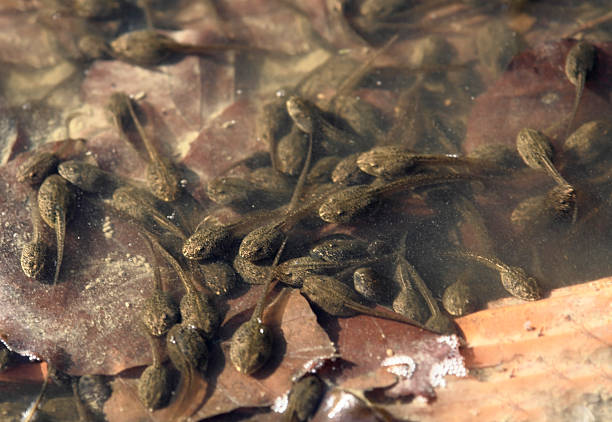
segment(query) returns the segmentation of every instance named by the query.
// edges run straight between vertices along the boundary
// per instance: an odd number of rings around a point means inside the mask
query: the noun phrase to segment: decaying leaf
[[[471,152],[478,146],[493,143],[514,145],[519,131],[526,127],[542,130],[552,129],[561,136],[552,140],[558,147],[564,139],[563,132],[566,127],[565,117],[569,116],[575,99],[575,88],[567,79],[563,71],[566,56],[574,41],[563,40],[555,42],[547,42],[523,52],[513,59],[505,73],[484,93],[476,99],[469,118],[466,137],[463,147],[465,152]],[[597,44],[597,64],[588,77],[579,108],[573,124],[574,128],[589,120],[604,119],[609,116],[612,109],[607,98],[611,88],[610,79],[612,72],[612,46],[608,43]]]

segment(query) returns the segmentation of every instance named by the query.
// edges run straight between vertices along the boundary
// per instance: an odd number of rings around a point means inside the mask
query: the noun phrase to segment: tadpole
[[[18,168],[16,174],[17,181],[21,183],[26,183],[32,185],[38,185],[49,175],[54,172],[60,160],[60,156],[69,148],[78,142],[86,142],[82,139],[69,139],[64,140],[62,145],[57,152],[46,152],[36,151],[21,164]]]
[[[148,335],[158,337],[167,333],[171,327],[177,323],[179,319],[179,310],[171,296],[164,291],[162,283],[159,265],[149,236],[143,234],[142,236],[148,245],[153,261],[154,280],[153,287],[153,292],[151,296],[145,300],[144,307],[142,312],[141,319]]]
[[[70,160],[62,162],[58,166],[58,173],[65,179],[83,191],[90,193],[99,193],[103,195],[107,195],[112,193],[116,189],[125,183],[120,177],[113,173],[102,170],[97,166],[84,161]]]
[[[561,175],[552,163],[552,147],[549,139],[545,134],[537,130],[529,128],[524,128],[519,131],[516,140],[516,144],[517,150],[526,165],[534,169],[543,170],[549,174],[555,181],[559,185],[570,185]]]
[[[369,211],[378,205],[378,200],[381,195],[388,194],[398,191],[447,183],[451,183],[472,180],[482,179],[483,176],[467,173],[464,174],[458,173],[456,174],[432,174],[414,175],[408,176],[384,183],[379,183],[375,185],[361,185],[351,186],[340,191],[328,195],[327,198],[319,208],[319,216],[323,221],[331,223],[349,223],[352,219]]]
[[[287,110],[289,115],[297,127],[302,131],[316,137],[317,141],[327,152],[332,154],[345,153],[361,148],[368,143],[358,135],[335,126],[328,121],[321,110],[313,103],[298,96],[291,96],[287,101]]]
[[[116,92],[112,94],[109,108],[113,111],[116,121],[120,122],[123,126],[128,115],[132,120],[144,145],[148,155],[146,174],[147,181],[152,193],[158,198],[164,201],[170,202],[176,200],[180,194],[180,178],[173,164],[166,158],[162,156],[149,138],[141,124],[132,104],[132,100],[126,93]]]
[[[502,285],[506,291],[513,296],[523,300],[535,301],[541,298],[540,288],[536,279],[527,275],[523,268],[514,266],[507,265],[498,258],[490,256],[485,256],[466,251],[455,251],[447,253],[450,255],[473,260],[499,272]]]
[[[445,289],[442,298],[442,304],[448,313],[456,317],[465,315],[476,311],[478,307],[478,300],[469,285],[465,280],[458,280]]]
[[[171,389],[169,373],[167,369],[162,363],[160,347],[159,343],[154,338],[147,334],[148,339],[151,347],[153,359],[152,364],[146,367],[139,378],[137,392],[142,404],[148,409],[155,410],[166,406],[171,396]]]
[[[568,52],[565,63],[565,74],[568,79],[576,88],[575,100],[567,127],[567,133],[569,133],[578,108],[585,84],[588,73],[592,71],[595,64],[596,53],[596,49],[594,45],[586,41],[578,41]]]
[[[25,275],[31,278],[38,279],[44,275],[48,258],[49,247],[43,237],[42,232],[43,228],[36,195],[32,195],[30,203],[31,209],[31,219],[33,228],[32,239],[28,242],[24,244],[20,259],[21,267]]]
[[[452,334],[457,332],[457,328],[453,320],[446,315],[441,311],[439,306],[429,289],[414,267],[404,258],[400,257],[401,262],[407,272],[424,299],[430,311],[431,315],[425,323],[426,328],[435,332],[443,334]]]
[[[464,157],[455,155],[435,154],[424,154],[408,151],[393,145],[387,146],[378,146],[360,154],[357,158],[356,163],[360,170],[365,173],[376,177],[393,178],[400,176],[405,175],[410,171],[422,165],[433,165],[464,166],[472,170],[476,170],[482,172],[500,172],[501,168],[491,162],[473,157]]]
[[[325,385],[317,375],[309,374],[294,383],[289,394],[287,407],[282,416],[281,422],[305,422],[314,414],[319,405],[324,391]]]
[[[57,283],[59,276],[64,250],[66,226],[67,219],[71,213],[75,198],[74,191],[66,180],[56,174],[54,174],[47,177],[39,188],[38,195],[38,207],[40,212],[40,216],[47,225],[55,230],[57,243],[57,259],[53,284]]]
[[[147,29],[128,32],[121,35],[109,44],[114,57],[125,62],[145,67],[154,66],[162,63],[175,55],[209,55],[222,52],[235,51],[243,51],[257,53],[271,53],[270,51],[242,44],[233,43],[200,45],[187,44],[178,42],[168,36],[156,31]]]
[[[190,278],[179,262],[164,248],[159,243],[153,236],[146,234],[155,249],[171,266],[177,274],[185,290],[185,293],[182,298],[180,304],[180,311],[182,319],[182,324],[200,330],[207,339],[212,339],[215,335],[220,324],[220,317],[214,302],[207,292],[198,290],[192,278]]]
[[[272,257],[284,241],[286,231],[290,230],[299,220],[298,215],[292,215],[293,211],[297,208],[298,203],[305,185],[312,158],[312,136],[310,134],[306,158],[301,172],[293,192],[290,202],[286,208],[286,216],[279,221],[265,224],[247,234],[242,241],[239,250],[239,254],[242,258],[254,261],[258,261],[263,259]]]
[[[415,290],[412,279],[412,275],[409,270],[407,261],[403,256],[399,256],[395,265],[394,280],[399,284],[400,290],[394,300],[392,306],[394,311],[407,317],[423,323],[429,318],[430,314],[428,307],[425,303],[421,294]]]
[[[250,375],[256,372],[265,365],[271,356],[273,345],[273,335],[271,330],[263,321],[263,314],[265,307],[265,302],[271,288],[273,279],[273,274],[271,271],[268,276],[262,292],[262,295],[258,301],[256,306],[250,319],[241,325],[233,334],[230,343],[229,357],[236,370],[243,374]],[[285,237],[276,254],[272,265],[272,269],[277,266],[286,244],[287,238]]]
[[[360,303],[360,295],[347,285],[336,278],[332,276],[318,275],[312,275],[305,278],[304,282],[300,290],[305,297],[310,301],[332,316],[343,317],[349,317],[359,314],[359,313],[380,318],[392,320],[409,324],[421,328],[436,331],[434,327],[428,327],[419,322],[385,308],[379,309],[373,309]]]

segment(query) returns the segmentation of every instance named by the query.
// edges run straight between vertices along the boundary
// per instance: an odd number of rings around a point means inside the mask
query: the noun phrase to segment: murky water
[[[0,106],[2,213],[0,295],[0,336],[13,350],[47,360],[73,376],[94,373],[112,375],[151,363],[152,351],[138,324],[151,292],[154,267],[161,266],[162,287],[178,300],[188,288],[139,233],[144,228],[199,281],[225,315],[226,322],[252,308],[260,295],[240,296],[249,290],[247,273],[234,260],[241,239],[255,228],[285,218],[280,226],[289,239],[282,262],[305,255],[324,238],[352,242],[343,262],[366,262],[376,275],[374,288],[360,277],[354,287],[388,308],[402,309],[395,301],[402,289],[389,256],[399,251],[425,281],[434,300],[452,314],[475,311],[502,297],[534,300],[559,287],[611,275],[609,229],[611,135],[612,2],[606,1],[426,1],[242,1],[198,2],[50,1],[32,2],[13,0],[0,7]],[[24,276],[19,262],[22,246],[33,239],[31,213],[38,187],[14,181],[24,160],[42,149],[62,160],[76,159],[110,172],[72,192],[75,204],[67,218],[65,247],[57,285],[53,285],[53,270],[38,282]],[[214,271],[203,251],[185,252],[183,245],[206,216],[210,227],[228,222],[232,239],[212,248]],[[2,394],[0,416],[15,421],[34,398],[37,388],[16,378],[0,383],[12,396]],[[57,221],[42,228],[42,239],[51,246],[49,262],[58,262]],[[118,116],[108,110],[112,92],[126,92],[133,109]],[[70,388],[55,388],[46,396],[72,407]],[[134,42],[124,35],[148,27],[162,31]],[[115,193],[127,182],[145,190],[143,197]],[[110,4],[110,11],[92,17],[85,3]],[[294,194],[311,142],[310,172]],[[67,420],[61,411],[42,409],[51,420]],[[590,54],[575,52],[580,40],[593,48]],[[238,279],[238,287],[217,284],[225,277]],[[578,54],[576,70],[566,63],[573,54]],[[112,410],[110,420],[122,420]]]

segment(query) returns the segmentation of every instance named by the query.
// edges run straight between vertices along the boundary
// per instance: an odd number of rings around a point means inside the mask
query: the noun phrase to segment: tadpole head
[[[37,153],[30,157],[20,165],[17,171],[17,180],[22,183],[27,183],[31,185],[38,185],[56,168],[59,161],[58,157],[54,154],[46,152]]]
[[[222,226],[205,226],[197,229],[195,233],[186,240],[183,245],[182,252],[186,258],[194,260],[205,259],[215,254],[221,253],[225,247],[231,240],[231,235],[229,230]]]
[[[174,169],[160,163],[152,162],[146,166],[146,177],[152,193],[159,199],[163,201],[170,202],[176,200],[180,195],[180,182]]]
[[[458,331],[457,326],[454,322],[453,319],[443,314],[440,314],[431,316],[426,322],[424,326],[428,329],[436,333],[441,334],[456,334]]]
[[[537,130],[529,128],[524,128],[519,131],[516,142],[517,151],[527,166],[534,169],[544,169],[544,161],[550,161],[553,153],[551,144],[548,138],[541,132]]]
[[[169,295],[156,289],[152,296],[145,301],[144,308],[141,315],[143,323],[147,330],[151,335],[156,337],[161,336],[168,332],[171,327],[178,322],[179,316],[179,309]]]
[[[523,300],[533,301],[542,298],[537,280],[533,277],[528,276],[522,268],[518,267],[510,267],[510,271],[503,271],[500,273],[502,286],[513,296]]]
[[[25,275],[31,278],[38,279],[43,275],[46,266],[48,250],[50,250],[45,243],[41,241],[26,242],[23,247],[20,261],[22,269]]]
[[[111,42],[110,46],[115,57],[125,62],[141,66],[153,66],[161,63],[172,55],[172,51],[171,46],[175,44],[172,39],[160,33],[150,30],[138,30],[123,34]]]
[[[312,110],[314,106],[305,100],[298,96],[292,96],[286,101],[287,112],[298,128],[302,131],[309,134],[314,132],[315,128],[314,116],[313,115]]]
[[[271,356],[273,344],[273,338],[271,330],[260,321],[256,319],[243,323],[236,331],[232,337],[230,345],[230,359],[236,370],[246,375],[250,375],[256,372],[265,365]]]
[[[239,248],[239,253],[241,257],[250,261],[254,262],[273,257],[283,241],[284,234],[278,225],[272,224],[274,225],[265,225],[254,230],[244,237]]]
[[[159,365],[151,365],[146,368],[141,375],[138,382],[138,395],[143,405],[148,409],[154,410],[164,407],[168,402],[171,395],[171,386],[168,371],[166,367]]]

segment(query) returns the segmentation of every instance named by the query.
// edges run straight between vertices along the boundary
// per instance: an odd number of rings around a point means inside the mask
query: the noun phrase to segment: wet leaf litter
[[[47,227],[48,242],[52,245],[51,265],[58,275],[58,290],[53,283],[43,283],[36,285],[22,273],[18,262],[15,267],[15,256],[19,257],[20,245],[29,240],[32,233],[29,195],[32,191],[24,186],[7,188],[6,195],[9,213],[15,217],[14,231],[8,234],[14,239],[2,244],[7,245],[6,262],[15,277],[15,284],[8,284],[7,289],[21,310],[39,318],[43,324],[37,324],[37,319],[18,318],[14,328],[9,328],[11,336],[2,334],[12,347],[24,353],[36,355],[73,374],[98,373],[115,374],[123,370],[152,363],[147,338],[139,334],[138,327],[144,300],[150,295],[153,277],[151,253],[139,242],[135,242],[142,228],[138,224],[146,223],[145,230],[160,238],[161,244],[172,254],[176,255],[180,265],[195,275],[194,265],[206,265],[189,261],[189,256],[180,256],[180,230],[186,229],[189,236],[198,224],[213,227],[221,222],[235,223],[245,211],[243,206],[233,204],[231,209],[225,209],[214,205],[215,198],[207,194],[206,182],[223,175],[227,171],[240,177],[246,174],[253,180],[255,176],[248,175],[252,170],[248,164],[239,164],[237,171],[230,167],[244,159],[248,159],[252,152],[264,151],[267,147],[255,140],[255,117],[264,99],[260,97],[241,96],[244,76],[236,75],[236,67],[227,61],[191,56],[159,67],[162,71],[138,67],[115,60],[96,60],[91,66],[82,86],[82,94],[87,100],[88,114],[74,125],[80,129],[77,135],[87,139],[87,147],[82,151],[74,151],[68,158],[88,161],[124,178],[139,182],[139,189],[146,189],[145,162],[141,158],[138,145],[127,143],[117,131],[115,126],[109,123],[103,111],[106,105],[109,91],[128,91],[138,111],[146,131],[153,136],[156,146],[167,153],[171,151],[184,172],[181,185],[193,199],[181,198],[199,203],[194,211],[187,211],[178,204],[164,205],[144,194],[132,197],[139,201],[147,201],[147,215],[126,216],[101,205],[93,195],[79,193],[77,200],[77,211],[74,216],[66,225],[66,237],[64,257],[60,267],[59,251],[53,242],[59,239],[52,227]],[[427,239],[418,230],[425,228],[425,233],[435,233],[434,226],[441,225],[452,232],[452,223],[443,223],[444,206],[439,205],[459,200],[453,198],[452,184],[434,189],[419,189],[413,203],[418,203],[422,210],[401,223],[394,223],[399,212],[407,210],[398,197],[413,195],[410,184],[403,184],[401,188],[387,188],[384,184],[393,185],[392,175],[385,174],[376,181],[381,187],[374,185],[366,191],[375,193],[366,205],[354,201],[355,195],[349,195],[351,201],[347,203],[338,202],[338,215],[342,215],[339,226],[320,227],[310,221],[300,222],[299,226],[292,226],[290,237],[301,235],[305,242],[293,241],[291,256],[299,256],[307,246],[328,235],[339,235],[344,232],[370,242],[370,256],[360,257],[361,263],[375,266],[373,272],[382,279],[392,279],[393,275],[390,269],[398,258],[393,256],[398,242],[397,236],[383,236],[377,241],[386,244],[377,248],[374,232],[388,233],[395,225],[399,224],[410,232],[410,241],[430,246],[432,250],[440,249],[436,239]],[[270,362],[267,375],[265,365],[260,378],[285,382],[259,402],[250,405],[246,399],[239,407],[232,403],[234,398],[219,387],[222,399],[215,399],[216,388],[224,379],[224,371],[233,369],[226,361],[223,371],[218,375],[209,367],[200,379],[195,373],[183,372],[183,365],[175,362],[174,367],[183,374],[175,384],[176,397],[165,410],[158,411],[149,417],[158,418],[186,417],[195,413],[199,419],[223,413],[242,407],[269,406],[273,396],[283,396],[283,390],[288,391],[292,379],[304,372],[284,360],[289,354],[278,353],[282,360],[275,371],[274,362]],[[416,394],[432,397],[432,384],[425,384],[418,387],[410,384],[418,380],[427,380],[420,375],[411,379],[411,362],[421,369],[425,361],[415,361],[411,355],[407,357],[395,349],[409,350],[411,344],[418,344],[412,354],[428,350],[427,356],[436,356],[443,362],[451,355],[460,360],[456,353],[457,344],[447,345],[439,355],[425,341],[420,344],[416,338],[424,332],[396,323],[390,324],[397,324],[397,330],[415,330],[415,338],[405,343],[400,341],[385,349],[387,359],[368,362],[361,360],[359,355],[353,356],[355,375],[359,381],[359,369],[367,373],[382,364],[386,374],[394,374],[391,378],[383,376],[382,386],[389,391],[389,397]],[[294,290],[291,297],[298,297],[302,302],[299,308],[312,309],[302,315],[312,318],[316,314],[336,345],[336,351],[323,336],[322,344],[327,344],[320,351],[319,360],[350,358],[350,352],[343,345],[351,336],[357,338],[370,321],[384,326],[388,322],[363,316],[345,319],[339,312],[331,311],[341,318],[326,316],[329,311],[326,300],[317,302],[314,297],[310,297],[311,305]],[[348,263],[323,263],[315,261],[310,263],[281,264],[282,270],[274,272],[286,285],[308,291],[301,287],[305,280],[324,280],[331,274],[337,274],[342,283],[351,284],[347,276],[352,270]],[[230,299],[216,298],[215,303],[230,310],[217,340],[207,346],[211,349],[212,361],[223,362],[224,341],[238,325],[228,316],[233,315],[241,320],[246,320],[251,309],[255,302],[249,292],[241,303],[240,297]],[[423,276],[434,298],[441,298],[446,282],[436,285],[432,280],[441,276],[428,268],[432,260],[409,247],[403,254]],[[170,265],[163,265],[164,288],[179,301],[184,292],[178,280],[176,270]],[[342,143],[338,144],[329,129],[320,129],[324,137],[328,135],[316,152],[322,159],[324,154],[344,154]],[[583,105],[588,103],[589,83],[593,83],[595,74],[588,76],[582,99],[577,103],[576,87],[570,83],[573,95],[568,100],[571,105],[578,104],[575,122],[576,128],[585,121],[580,115]],[[304,216],[309,207],[327,221],[328,211],[322,212],[323,202],[319,193],[306,191]],[[349,26],[357,29],[356,34],[348,31],[343,35],[354,42],[355,35],[367,38],[373,35],[363,34],[363,19],[357,19],[353,11],[345,11]],[[393,121],[393,93],[391,98],[375,100],[370,96],[370,101],[378,106],[389,122]],[[424,153],[454,153],[450,142],[437,132],[440,145],[426,146]],[[80,331],[68,333],[62,328],[63,320],[93,320],[92,327],[82,326]],[[541,277],[542,264],[534,259],[525,270],[540,272],[538,279],[545,291],[551,288],[551,278]],[[496,285],[498,295],[502,296],[506,294],[501,287],[505,287],[504,280],[488,269],[482,268],[482,273]],[[6,167],[7,186],[14,180],[17,166],[24,157],[18,157]],[[444,267],[458,267],[464,265],[460,259],[451,258],[452,250],[441,253],[445,258]],[[320,8],[314,8],[305,12],[311,16],[311,30],[321,23]],[[332,130],[342,130],[349,144],[355,135],[351,133],[350,123],[335,123],[338,127]],[[125,394],[135,394],[129,381],[117,378],[117,391],[129,391]],[[520,258],[503,251],[498,251],[511,266],[523,265]],[[496,195],[477,195],[477,202],[485,211]],[[96,245],[101,245],[99,255],[79,252],[92,240]],[[198,36],[197,29],[190,33],[176,34],[181,41],[193,43]],[[468,239],[480,238],[481,242],[484,236],[472,234],[478,227],[472,223],[463,228]],[[466,170],[459,166],[451,169],[451,174],[434,175],[432,179],[451,180],[456,172],[461,172]],[[333,89],[333,85],[324,80],[309,94],[305,90],[301,95],[312,95],[325,89]],[[88,300],[85,292],[97,286],[90,282],[92,273],[101,275],[93,280],[103,284]],[[370,336],[384,338],[394,332],[390,327],[372,331]],[[130,342],[136,342],[141,353],[136,356],[124,356]],[[246,232],[232,231],[234,239],[216,252],[219,256]],[[477,180],[485,175],[472,170],[460,176],[467,180]],[[261,216],[253,215],[252,222],[240,227],[256,228],[263,221]],[[304,11],[289,8],[283,11],[301,21]],[[415,82],[416,87],[432,94],[435,78],[422,86]],[[227,5],[218,12],[227,20],[227,16],[233,16],[234,9]],[[167,221],[179,229],[174,229],[161,220],[154,207],[166,213]],[[476,242],[476,248],[484,248],[473,256],[490,256],[492,252]],[[218,148],[219,145],[235,145],[237,140],[243,142],[243,148]],[[362,88],[363,99],[374,94],[376,89]],[[88,338],[88,354],[82,355],[82,338]],[[461,375],[461,370],[451,364],[445,372]],[[367,398],[359,398],[361,404],[368,408],[376,408]],[[572,170],[572,162],[569,160],[562,164],[561,171]],[[359,224],[366,221],[373,224],[376,228],[370,231]],[[587,228],[601,217],[596,215],[585,222]],[[391,303],[381,295],[382,307],[391,307]],[[481,183],[496,183],[494,174],[486,174],[492,181],[486,180]],[[73,279],[89,280],[88,284],[70,283]],[[579,185],[575,188],[579,194],[590,190]],[[377,383],[369,385],[361,384],[360,389],[367,391]],[[217,413],[211,410],[216,400],[220,400]],[[464,190],[469,183],[457,184],[457,190]],[[286,363],[291,370],[283,374],[280,370]],[[266,264],[254,263],[262,271],[266,272]],[[374,22],[381,17],[367,17],[366,22]],[[424,165],[419,171],[437,171]],[[56,347],[59,342],[67,344],[68,349]],[[499,183],[518,184],[515,179],[509,183],[501,178]],[[116,341],[109,344],[107,336],[115,336]],[[314,274],[319,271],[327,272],[324,278]],[[195,86],[200,95],[189,95]],[[54,338],[48,333],[47,328],[55,329]],[[524,172],[527,178],[535,178],[534,173]],[[351,326],[354,320],[363,320],[362,324]],[[203,284],[201,291],[208,291],[205,281],[200,280]],[[537,182],[545,186],[546,178],[542,177]],[[36,315],[28,310],[30,306],[37,308]],[[211,87],[210,80],[223,81]],[[592,273],[598,274],[606,271],[595,268]],[[208,42],[203,36],[197,41],[201,43]],[[540,222],[538,217],[538,229],[547,225]],[[336,384],[342,386],[341,377],[336,379]],[[489,235],[495,238],[501,234],[495,232]],[[175,103],[169,107],[168,96]],[[115,400],[121,400],[121,393],[117,393]],[[60,303],[62,308],[48,305]],[[523,126],[514,130],[514,137]],[[480,286],[471,286],[477,293]],[[429,312],[434,316],[435,305]],[[291,343],[285,338],[286,348]],[[329,123],[317,124],[323,128]],[[467,191],[461,194],[469,196],[471,192]],[[406,288],[415,288],[414,282]],[[19,297],[15,296],[16,291],[22,293]],[[600,49],[604,51],[607,47],[600,45]],[[416,144],[418,150],[425,146]],[[112,277],[117,281],[107,283]],[[123,80],[123,88],[117,89]],[[380,344],[372,344],[375,350]],[[279,293],[281,302],[284,293]],[[446,281],[452,277],[441,277]],[[247,200],[248,208],[253,205]],[[109,71],[116,76],[109,77]],[[115,287],[108,290],[101,287]],[[272,301],[271,308],[277,305]],[[70,247],[72,253],[66,253]],[[404,46],[400,43],[395,48]],[[208,219],[201,221],[208,214]],[[551,141],[556,142],[554,135]]]

